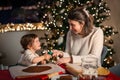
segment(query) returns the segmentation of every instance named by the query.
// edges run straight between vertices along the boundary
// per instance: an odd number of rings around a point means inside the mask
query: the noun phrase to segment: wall
[[[115,27],[113,28],[119,32],[119,33],[115,35],[113,35],[114,45],[114,49],[116,53],[113,55],[113,59],[117,62],[115,63],[120,63],[120,57],[119,59],[120,55],[120,8],[119,10],[120,4],[119,5],[120,1],[120,0],[106,0],[109,7],[111,11],[111,16],[110,20],[106,20],[104,24],[107,25],[111,25]]]

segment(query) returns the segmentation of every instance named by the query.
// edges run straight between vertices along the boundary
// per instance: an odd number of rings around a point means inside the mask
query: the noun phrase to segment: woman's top
[[[103,32],[101,28],[93,27],[92,31],[90,32],[92,33],[88,33],[90,34],[84,37],[81,36],[83,35],[75,34],[71,31],[68,31],[66,44],[66,48],[65,52],[66,52],[64,55],[64,57],[70,57],[71,55],[73,63],[79,63],[77,64],[81,63],[81,58],[87,55],[87,56],[90,55],[94,56],[98,58],[98,65],[101,66],[101,55],[103,47],[103,38],[104,40],[103,36]]]
[[[34,58],[40,56],[36,53],[34,53],[30,50],[29,49],[25,50],[23,54],[22,53],[20,60],[19,58],[18,64],[29,66],[33,65],[37,65],[37,63],[32,63],[32,61]]]

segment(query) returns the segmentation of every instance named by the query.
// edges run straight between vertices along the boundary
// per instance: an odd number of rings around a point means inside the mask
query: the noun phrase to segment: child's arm
[[[32,61],[32,63],[40,63],[38,62],[49,60],[51,57],[52,56],[48,54],[44,54],[44,55],[37,57],[35,57]]]

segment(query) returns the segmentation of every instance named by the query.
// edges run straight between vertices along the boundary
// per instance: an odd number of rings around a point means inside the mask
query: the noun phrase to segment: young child
[[[44,55],[40,56],[36,53],[36,51],[41,49],[40,42],[38,36],[35,34],[27,34],[22,37],[20,42],[22,47],[23,47],[24,51],[22,53],[20,60],[19,59],[18,64],[29,66],[33,65],[37,65],[37,63],[42,62],[40,63],[45,64],[45,61],[50,59],[51,57],[52,56],[46,53]]]

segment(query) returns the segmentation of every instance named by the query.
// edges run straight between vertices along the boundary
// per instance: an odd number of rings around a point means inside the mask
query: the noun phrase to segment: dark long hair
[[[69,11],[68,15],[68,19],[78,21],[80,24],[83,20],[85,23],[84,27],[85,35],[83,36],[87,36],[92,30],[93,26],[93,19],[92,15],[86,13],[86,12],[83,7],[79,7],[81,8],[76,8]]]

